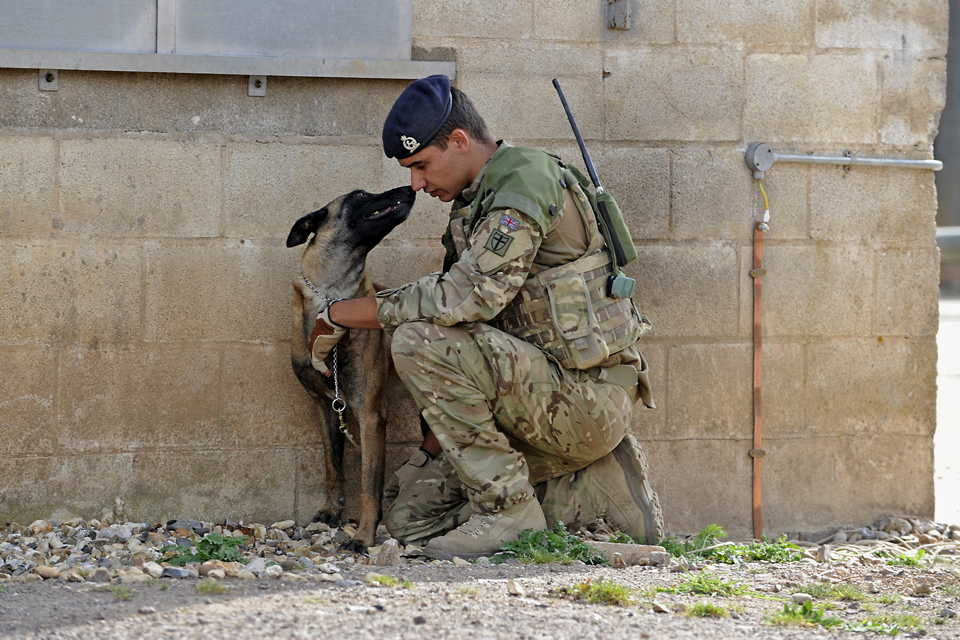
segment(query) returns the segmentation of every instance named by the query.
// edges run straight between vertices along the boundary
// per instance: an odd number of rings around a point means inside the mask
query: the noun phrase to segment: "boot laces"
[[[484,534],[484,529],[489,528],[501,514],[497,513],[491,513],[489,514],[474,514],[468,520],[458,527],[457,530],[467,535],[474,537]]]

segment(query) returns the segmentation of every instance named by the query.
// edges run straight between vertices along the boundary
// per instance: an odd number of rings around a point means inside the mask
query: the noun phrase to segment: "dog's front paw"
[[[323,509],[317,512],[312,521],[315,522],[320,522],[326,524],[331,527],[338,527],[341,522],[341,516],[342,510],[338,509],[334,509],[326,508],[328,509]]]
[[[338,550],[342,552],[350,552],[360,554],[366,553],[368,545],[366,545],[362,539],[355,538],[341,544]]]

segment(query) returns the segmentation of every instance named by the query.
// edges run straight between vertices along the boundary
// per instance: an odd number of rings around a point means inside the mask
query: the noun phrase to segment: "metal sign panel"
[[[241,56],[274,58],[376,60],[411,60],[412,0],[162,0],[92,0],[81,2],[77,0],[0,0],[0,49],[124,53],[152,53],[211,56]]]
[[[125,0],[121,2],[79,2],[75,0],[0,0],[0,47],[14,49],[147,53],[156,52],[157,18],[157,0]]]
[[[274,0],[268,3],[261,0],[178,0],[176,10],[176,54],[233,56],[244,55],[275,57],[387,60],[410,60],[412,24],[412,0]]]

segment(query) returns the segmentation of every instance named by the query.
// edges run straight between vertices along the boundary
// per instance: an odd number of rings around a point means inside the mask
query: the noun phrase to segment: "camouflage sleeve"
[[[389,330],[405,322],[420,320],[448,326],[463,322],[486,321],[492,319],[509,303],[526,280],[541,240],[539,229],[534,221],[521,213],[511,209],[494,211],[476,227],[458,261],[452,265],[448,272],[427,275],[413,283],[379,293],[377,297],[377,317],[382,327]]]

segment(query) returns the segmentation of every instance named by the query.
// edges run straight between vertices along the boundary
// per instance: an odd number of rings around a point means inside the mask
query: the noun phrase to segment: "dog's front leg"
[[[361,399],[359,406],[355,406],[353,413],[359,428],[362,453],[361,460],[361,472],[360,521],[354,538],[341,547],[359,553],[365,552],[367,547],[374,546],[377,526],[381,518],[384,474],[386,429],[386,405],[382,395],[385,376],[370,375],[370,371],[366,370],[351,378],[347,384],[359,391],[354,397]],[[388,354],[384,351],[381,355],[383,361],[377,371],[386,371]],[[370,367],[374,364],[368,362],[366,367]],[[379,339],[378,335],[369,338]]]
[[[324,423],[323,427],[326,435],[324,439],[324,455],[327,491],[326,504],[313,518],[313,522],[321,522],[335,528],[340,525],[345,500],[344,493],[344,473],[343,468],[344,436],[339,429],[339,422],[337,414],[325,401],[321,401],[320,406],[322,419]]]

